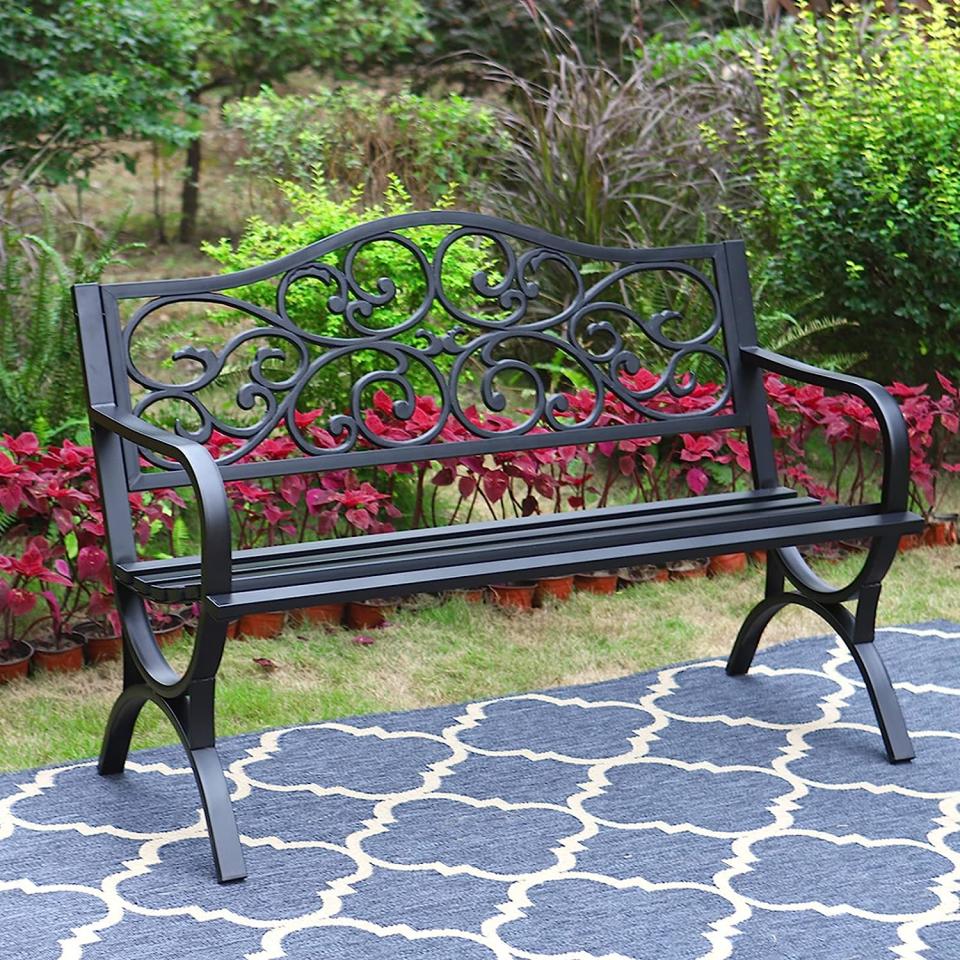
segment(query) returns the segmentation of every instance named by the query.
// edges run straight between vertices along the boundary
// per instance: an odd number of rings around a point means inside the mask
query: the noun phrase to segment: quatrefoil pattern
[[[960,625],[939,622],[878,632],[919,752],[913,764],[888,766],[865,690],[842,644],[830,636],[767,649],[747,678],[726,678],[720,659],[696,662],[611,681],[413,712],[320,723],[233,738],[221,743],[250,870],[248,881],[223,887],[215,883],[192,778],[174,747],[138,753],[123,778],[99,778],[90,762],[0,777],[0,954],[7,960],[164,960],[168,958],[338,960],[764,960],[775,958],[952,960],[960,955]]]

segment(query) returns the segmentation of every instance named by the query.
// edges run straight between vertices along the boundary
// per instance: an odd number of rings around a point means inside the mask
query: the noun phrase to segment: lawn
[[[343,716],[459,702],[518,691],[600,680],[690,659],[725,655],[747,610],[762,595],[763,573],[752,566],[746,573],[716,579],[641,585],[606,598],[580,594],[569,602],[529,614],[504,612],[491,606],[426,597],[401,609],[387,628],[376,632],[373,646],[355,645],[352,630],[290,627],[276,640],[230,640],[218,677],[218,735]],[[120,687],[119,664],[106,664],[69,676],[48,675],[0,689],[0,723],[5,732],[0,768],[6,770],[95,756],[109,707]],[[885,581],[879,620],[883,625],[943,618],[960,622],[960,551],[947,548],[915,550],[900,556]],[[810,612],[796,608],[784,611],[768,628],[767,643],[824,632],[825,626]],[[172,730],[157,708],[148,704],[137,727],[135,748],[174,742]],[[856,557],[837,564],[818,564],[820,574],[839,584],[850,580],[859,566]],[[189,651],[189,640],[172,649],[171,659],[185,664]],[[269,673],[253,661],[265,657],[278,665]]]

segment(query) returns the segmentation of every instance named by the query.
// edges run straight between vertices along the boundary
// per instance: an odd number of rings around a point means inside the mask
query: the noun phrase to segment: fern
[[[107,266],[120,261],[120,253],[134,245],[119,241],[125,217],[121,218],[103,235],[89,226],[77,223],[66,228],[55,221],[49,202],[40,199],[40,227],[35,233],[24,232],[9,222],[0,225],[0,429],[11,433],[32,430],[54,436],[63,433],[62,426],[83,420],[83,380],[80,370],[70,290],[72,284],[99,280]]]

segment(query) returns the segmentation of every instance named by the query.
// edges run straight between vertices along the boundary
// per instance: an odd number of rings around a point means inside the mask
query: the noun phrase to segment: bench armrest
[[[759,347],[742,347],[741,351],[742,363],[812,384],[830,388],[859,397],[868,405],[878,422],[883,440],[883,473],[881,493],[881,505],[886,512],[906,512],[909,478],[910,448],[906,425],[898,404],[885,388],[870,380],[829,371],[783,356]]]
[[[188,476],[196,494],[200,512],[201,532],[201,587],[204,595],[229,593],[232,579],[232,543],[229,504],[220,471],[208,450],[201,444],[161,429],[131,413],[123,411],[112,405],[93,405],[90,410],[91,419],[95,424],[121,436],[125,439],[181,464]]]

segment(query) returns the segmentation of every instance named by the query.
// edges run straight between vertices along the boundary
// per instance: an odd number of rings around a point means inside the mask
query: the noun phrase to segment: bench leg
[[[804,606],[820,615],[837,633],[849,650],[859,670],[871,701],[888,759],[892,763],[907,761],[915,756],[900,705],[882,660],[874,644],[876,611],[880,592],[880,584],[865,584],[860,588],[855,616],[839,603],[823,602],[796,592],[781,592],[767,595],[748,615],[738,634],[726,666],[726,672],[732,676],[747,674],[764,630],[778,610],[792,603]],[[768,589],[773,585],[768,567]]]
[[[195,681],[179,696],[166,697],[146,683],[129,683],[114,704],[106,728],[98,768],[101,775],[115,775],[123,772],[136,720],[144,704],[149,701],[156,703],[172,723],[186,751],[200,794],[218,880],[223,883],[244,879],[247,874],[238,830],[223,769],[215,747],[214,732],[214,680]]]
[[[776,551],[770,550],[767,554],[765,580],[764,601],[752,610],[741,627],[726,665],[726,671],[730,676],[746,674],[751,665],[764,629],[781,606],[765,607],[765,601],[783,595],[785,580],[784,568]]]
[[[880,584],[869,584],[860,589],[853,629],[848,636],[842,636],[859,669],[869,695],[882,737],[889,761],[895,763],[912,760],[915,755],[901,707],[885,666],[874,643],[876,615],[880,591]]]

